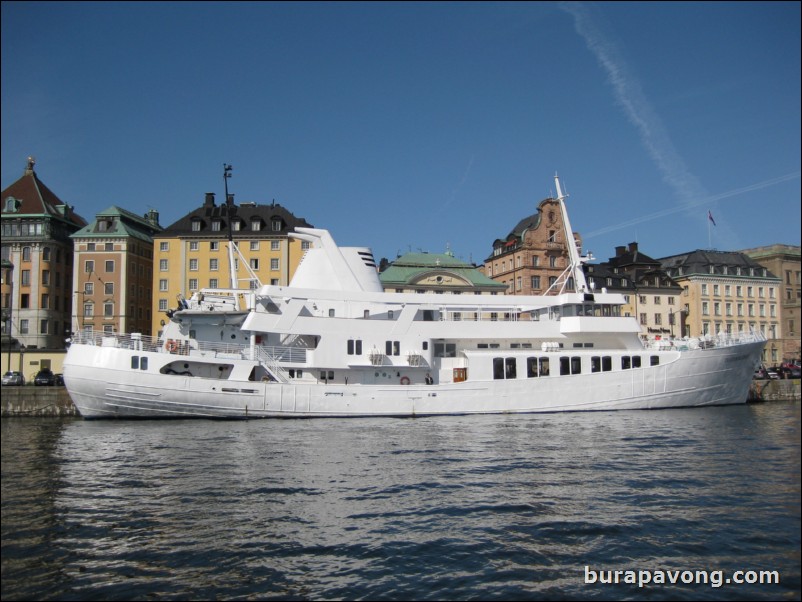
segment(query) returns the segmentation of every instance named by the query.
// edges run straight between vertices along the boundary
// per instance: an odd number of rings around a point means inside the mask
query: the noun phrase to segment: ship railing
[[[137,333],[124,334],[95,331],[81,331],[73,334],[69,344],[82,345],[89,345],[184,355],[207,355],[211,354],[215,357],[224,357],[244,359],[257,359],[268,365],[274,364],[278,367],[278,362],[297,363],[306,363],[306,348],[282,346],[255,346],[257,358],[251,358],[250,346],[238,343],[210,342],[190,340],[188,346],[179,345],[174,352],[166,349],[164,340],[154,337]]]
[[[715,335],[711,334],[705,335],[698,337],[687,337],[679,339],[662,339],[652,340],[645,342],[645,348],[650,349],[665,350],[672,349],[683,351],[687,350],[704,349],[719,347],[727,347],[757,342],[762,342],[766,340],[765,334],[757,330],[752,330],[743,332],[731,333],[721,332]]]
[[[159,351],[163,344],[156,338],[136,333],[126,334],[112,333],[108,333],[100,331],[80,331],[73,334],[69,340],[70,344],[79,345],[90,345],[130,349],[144,351]]]

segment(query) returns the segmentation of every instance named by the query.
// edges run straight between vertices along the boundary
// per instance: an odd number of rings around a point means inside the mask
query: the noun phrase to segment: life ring
[[[178,349],[178,341],[174,340],[168,340],[166,344],[166,348],[168,352],[173,353],[175,353]]]
[[[402,385],[408,385],[410,384],[410,380],[409,377],[405,376],[403,376],[402,378],[401,376],[400,383]]]

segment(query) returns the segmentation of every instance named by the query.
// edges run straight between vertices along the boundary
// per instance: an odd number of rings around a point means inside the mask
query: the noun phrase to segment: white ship
[[[293,236],[312,243],[289,286],[262,286],[254,290],[230,289],[202,290],[173,312],[159,339],[133,334],[77,333],[64,362],[65,385],[80,413],[86,418],[141,417],[269,418],[442,415],[670,408],[745,403],[755,366],[759,363],[766,338],[758,332],[643,343],[636,318],[621,316],[622,295],[588,289],[574,239],[558,180],[557,188],[571,260],[557,295],[537,296],[432,295],[383,293],[372,253],[368,248],[340,248],[325,229],[299,228]]]

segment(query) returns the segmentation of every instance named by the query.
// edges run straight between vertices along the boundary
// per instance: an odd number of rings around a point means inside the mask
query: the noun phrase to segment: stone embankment
[[[2,417],[23,416],[35,416],[39,417],[48,416],[78,416],[79,414],[64,386],[45,387],[24,386],[20,387],[3,386],[2,391]]]

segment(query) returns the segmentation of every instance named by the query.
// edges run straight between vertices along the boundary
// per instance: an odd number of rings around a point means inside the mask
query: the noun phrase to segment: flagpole
[[[708,249],[712,249],[711,227],[710,215],[708,211],[707,221],[708,229]]]

